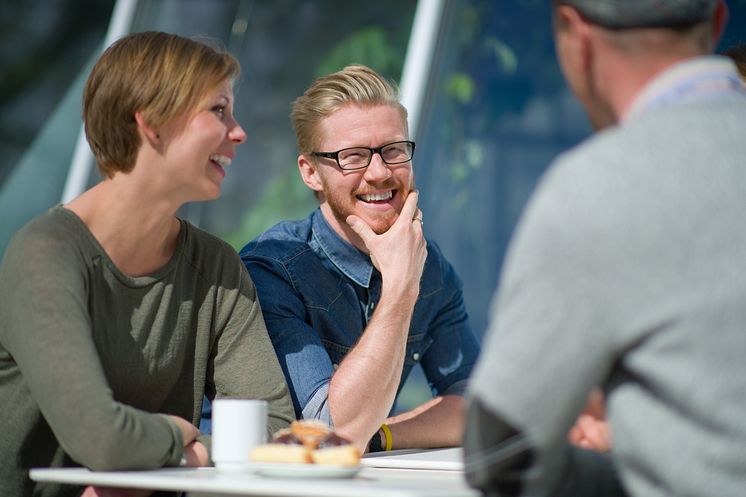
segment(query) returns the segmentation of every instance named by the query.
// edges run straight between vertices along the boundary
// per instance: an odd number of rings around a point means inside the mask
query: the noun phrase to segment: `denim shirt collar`
[[[340,237],[329,225],[319,208],[312,215],[312,248],[319,255],[328,259],[335,267],[359,286],[369,288],[370,282],[374,269],[370,257]]]

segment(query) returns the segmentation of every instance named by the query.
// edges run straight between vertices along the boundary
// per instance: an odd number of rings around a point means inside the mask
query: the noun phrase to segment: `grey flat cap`
[[[608,28],[617,29],[648,27],[663,27],[681,25],[698,22],[710,18],[719,0],[554,0],[554,4],[564,4],[574,7],[591,22]]]

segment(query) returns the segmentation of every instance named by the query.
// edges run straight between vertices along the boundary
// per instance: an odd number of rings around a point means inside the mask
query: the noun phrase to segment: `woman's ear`
[[[160,137],[159,133],[146,122],[141,111],[137,111],[134,116],[137,124],[138,128],[141,132],[152,144],[156,144],[160,141]]]
[[[323,181],[317,165],[305,155],[299,155],[298,160],[298,165],[299,171],[304,183],[312,190],[318,192],[323,191]]]

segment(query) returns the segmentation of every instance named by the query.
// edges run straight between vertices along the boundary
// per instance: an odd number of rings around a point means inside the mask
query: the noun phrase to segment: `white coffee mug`
[[[267,402],[263,400],[222,398],[214,401],[212,405],[212,458],[217,469],[230,471],[245,469],[250,463],[250,453],[255,446],[265,443],[266,439],[267,411]]]

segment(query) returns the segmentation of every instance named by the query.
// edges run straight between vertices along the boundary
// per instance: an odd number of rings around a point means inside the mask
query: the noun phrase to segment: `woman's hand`
[[[183,454],[186,459],[186,466],[190,467],[205,466],[209,465],[209,454],[205,445],[195,439],[200,433],[198,429],[192,424],[181,417],[170,415],[169,417],[175,422],[180,429],[182,433],[184,447]]]
[[[180,417],[172,415],[167,416],[176,424],[182,433],[183,445],[185,447],[194,442],[196,438],[200,433],[197,427],[196,427],[190,422]]]
[[[146,497],[152,494],[153,490],[87,486],[80,497]],[[184,447],[184,456],[186,460],[185,466],[190,467],[205,466],[209,465],[209,454],[205,445],[198,441],[194,440]],[[183,435],[186,431],[185,439],[192,436],[196,437],[199,431],[195,428],[196,434],[193,435],[193,431],[186,426],[194,427],[183,419],[175,416],[170,416],[182,430]]]
[[[209,465],[209,454],[205,445],[198,441],[195,441],[184,447],[184,457],[186,458],[186,462],[185,466],[190,467],[206,466]]]

